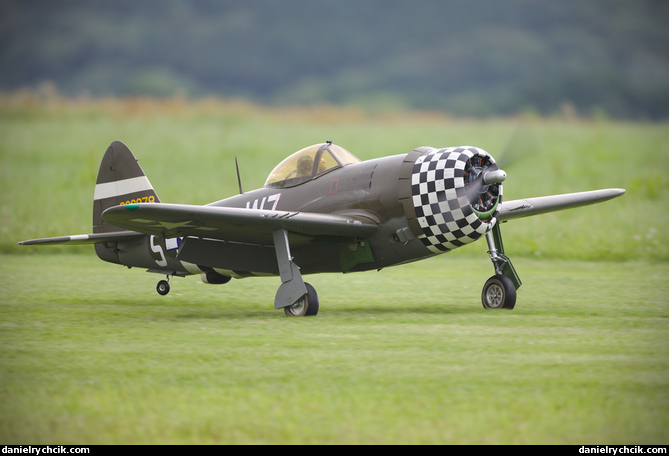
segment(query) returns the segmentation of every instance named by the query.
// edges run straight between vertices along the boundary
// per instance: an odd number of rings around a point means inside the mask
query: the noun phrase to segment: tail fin
[[[142,202],[161,202],[137,160],[127,146],[119,141],[114,141],[108,148],[102,160],[98,174],[95,188],[93,208],[93,233],[102,233],[125,231],[104,221],[101,215],[105,210],[113,206]],[[102,260],[118,263],[118,256],[114,249],[104,244],[96,244],[96,252]]]

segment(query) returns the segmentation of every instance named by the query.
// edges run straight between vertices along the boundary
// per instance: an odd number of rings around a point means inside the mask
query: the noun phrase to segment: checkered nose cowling
[[[434,253],[446,252],[478,240],[495,225],[502,197],[502,183],[484,184],[483,179],[485,172],[499,169],[494,160],[485,150],[467,146],[441,149],[422,148],[426,151],[415,160],[411,176],[411,196],[416,218],[421,231],[418,237],[429,250]]]

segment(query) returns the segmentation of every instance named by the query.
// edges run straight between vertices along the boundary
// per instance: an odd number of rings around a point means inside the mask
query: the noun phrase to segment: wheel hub
[[[491,307],[497,308],[501,306],[503,302],[504,296],[504,292],[501,286],[497,285],[498,284],[493,284],[487,289],[486,294],[486,298]]]
[[[294,315],[297,316],[301,315],[304,311],[306,304],[306,297],[304,297],[298,301],[294,304],[288,307],[289,311]]]

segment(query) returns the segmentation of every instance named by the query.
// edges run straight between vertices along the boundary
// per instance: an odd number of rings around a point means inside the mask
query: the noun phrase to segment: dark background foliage
[[[12,90],[52,82],[62,94],[73,95],[217,96],[249,99],[263,103],[292,105],[326,103],[357,105],[373,109],[437,109],[460,115],[480,116],[513,114],[525,111],[552,114],[569,105],[583,114],[636,119],[659,119],[669,117],[669,2],[658,0],[601,0],[577,1],[487,0],[467,1],[445,0],[193,0],[0,0],[0,90]]]

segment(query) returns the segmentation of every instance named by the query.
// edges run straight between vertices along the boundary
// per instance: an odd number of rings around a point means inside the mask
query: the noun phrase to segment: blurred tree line
[[[170,96],[177,94],[195,97],[210,95],[234,98],[242,97],[269,104],[353,104],[375,109],[402,108],[433,109],[473,116],[514,114],[525,110],[549,115],[567,104],[584,114],[643,119],[669,118],[669,2],[661,0],[576,0],[554,1],[524,0],[191,0],[0,0],[0,90],[13,90],[51,81],[64,94]]]

